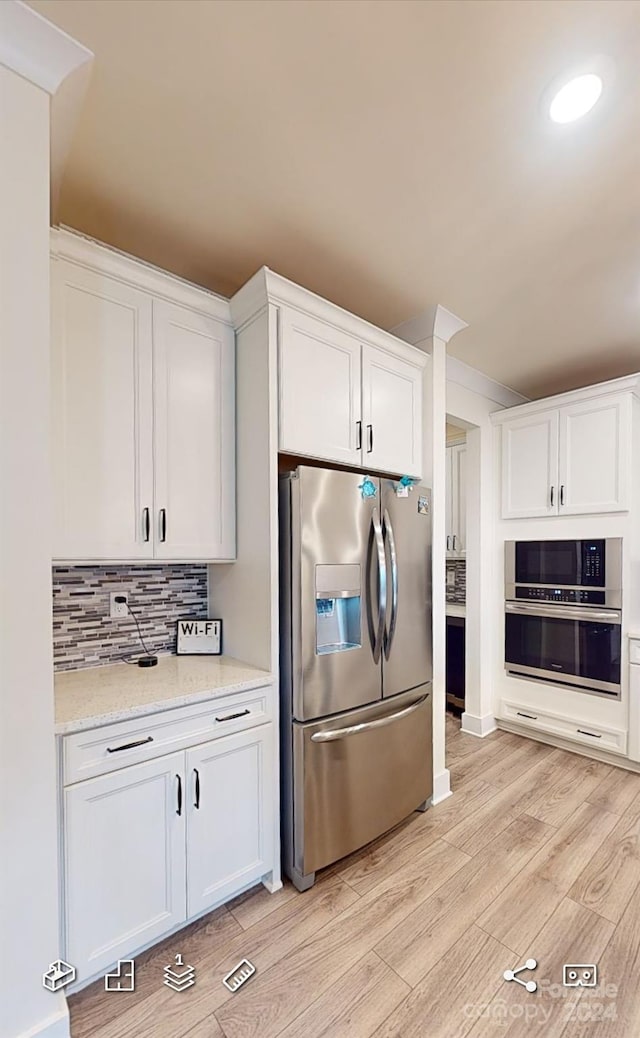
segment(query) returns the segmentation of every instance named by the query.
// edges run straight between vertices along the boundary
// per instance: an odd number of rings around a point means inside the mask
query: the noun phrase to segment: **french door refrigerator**
[[[418,486],[399,497],[394,480],[376,477],[366,481],[361,474],[303,466],[280,479],[281,740],[283,868],[299,891],[314,885],[315,872],[370,842],[417,809],[424,810],[432,793],[431,511],[429,490]]]

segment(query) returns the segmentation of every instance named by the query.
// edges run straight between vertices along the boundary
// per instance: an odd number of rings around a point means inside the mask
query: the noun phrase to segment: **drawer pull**
[[[235,713],[222,717],[215,717],[216,722],[223,722],[228,721],[242,717],[251,713],[250,709],[247,708],[239,712]]]
[[[176,814],[181,817],[182,811],[182,780],[180,775],[176,773],[177,785],[177,807]]]
[[[538,720],[537,715],[533,715],[519,711],[517,711],[517,715],[525,718],[529,719]]]
[[[585,735],[592,737],[598,739],[602,738],[602,735],[586,731],[581,729],[577,729],[577,733]]]
[[[114,753],[134,748],[153,742],[153,737],[149,736],[143,739],[115,747],[116,748],[107,747],[107,753]]]
[[[200,809],[200,775],[198,769],[194,769],[195,779],[195,801],[194,806],[196,809]]]

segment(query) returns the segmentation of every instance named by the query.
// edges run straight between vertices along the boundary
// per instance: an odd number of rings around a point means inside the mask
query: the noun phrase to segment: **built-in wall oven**
[[[510,541],[505,543],[505,668],[510,675],[534,679],[611,697],[620,697],[621,675],[622,542],[620,538],[586,540]]]

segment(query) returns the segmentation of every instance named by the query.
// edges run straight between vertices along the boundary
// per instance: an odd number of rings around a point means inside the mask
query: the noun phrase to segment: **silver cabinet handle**
[[[166,542],[167,524],[167,514],[165,508],[161,508],[159,513],[160,527],[160,542]]]
[[[578,728],[577,733],[592,737],[592,738],[601,739],[603,735],[594,733]]]
[[[372,514],[372,522],[376,544],[378,565],[379,584],[378,595],[378,621],[373,650],[373,662],[378,663],[381,653],[384,631],[387,592],[386,587],[386,559],[382,527],[378,510],[374,508]]]
[[[552,485],[550,489],[550,506],[553,507],[554,503],[554,486]]]
[[[529,719],[537,720],[537,715],[532,715],[524,712],[518,711],[517,710],[517,715],[521,717],[523,717]]]
[[[367,428],[368,444],[367,449],[367,453],[373,453],[373,425],[368,423]]]
[[[449,551],[450,549],[450,543],[451,539],[450,535],[447,535],[446,544],[446,550]]]
[[[452,547],[455,552],[456,549],[456,545],[457,535],[454,534],[452,540]]]
[[[153,736],[148,736],[148,737],[132,742],[120,745],[114,748],[108,747],[106,748],[106,752],[111,754],[139,747],[153,741]]]
[[[331,742],[389,725],[414,713],[425,701],[428,697],[424,696],[409,706],[389,715],[371,721],[336,729],[314,733],[311,737],[312,742]]]
[[[398,576],[397,553],[393,528],[388,510],[385,509],[383,519],[383,537],[386,533],[388,541],[391,567],[391,614],[388,631],[384,638],[384,649],[385,657],[388,661],[394,638],[397,621],[398,599]]]
[[[362,450],[362,422],[357,420],[356,425],[356,450]]]
[[[561,485],[560,490],[560,505],[563,506],[564,504],[564,485]]]
[[[194,805],[195,809],[200,809],[200,774],[198,769],[194,769],[195,781],[195,800]]]
[[[143,510],[144,541],[149,543],[150,537],[150,510],[147,506]]]

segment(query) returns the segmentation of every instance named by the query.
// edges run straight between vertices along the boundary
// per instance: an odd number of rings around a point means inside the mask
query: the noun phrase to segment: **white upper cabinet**
[[[53,559],[68,561],[133,561],[149,559],[202,561],[231,560],[235,555],[235,397],[234,336],[231,324],[216,315],[225,302],[129,259],[69,235],[62,240],[73,256],[54,256],[52,264],[52,389],[54,492]],[[177,299],[166,298],[174,290]]]
[[[560,452],[559,456],[560,512],[567,514],[578,514],[623,511],[628,509],[629,480],[627,473],[631,447],[631,398],[627,396],[611,401],[595,400],[582,402],[560,409]]]
[[[279,368],[279,450],[285,453],[305,455],[343,464],[359,465],[361,452],[361,344],[356,338],[310,316],[284,307],[280,314]]]
[[[537,413],[505,423],[502,432],[502,518],[538,517],[556,514],[559,496],[558,475],[558,411],[549,411]]]
[[[273,371],[277,357],[278,449],[280,453],[392,475],[422,476],[423,412],[423,372],[429,361],[427,355],[404,341],[263,267],[229,301],[235,329],[244,344],[256,319],[267,314],[261,325],[269,371]]]
[[[632,393],[586,395],[583,391],[563,397],[563,405],[552,410],[532,411],[521,417],[495,416],[502,427],[502,516],[508,519],[546,516],[592,514],[626,511],[629,507],[630,469],[632,429]]]
[[[153,544],[148,533],[153,502],[152,383],[152,298],[130,286],[59,259],[53,266],[53,329],[52,340],[54,525],[53,556],[68,559],[110,558],[145,559],[153,557]]]
[[[378,470],[420,477],[422,472],[422,368],[410,364],[378,348],[365,345],[362,349],[362,386],[363,464]]]
[[[235,553],[234,502],[235,484],[234,457],[234,338],[232,329],[200,313],[159,300],[153,300],[153,341],[155,464],[154,514],[156,523],[156,559],[232,558]]]
[[[465,443],[448,446],[446,450],[446,549],[449,557],[457,557],[465,554],[466,550],[466,454],[467,448]]]

